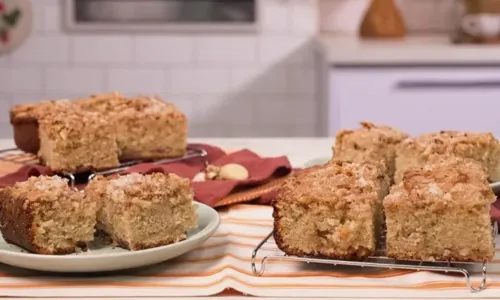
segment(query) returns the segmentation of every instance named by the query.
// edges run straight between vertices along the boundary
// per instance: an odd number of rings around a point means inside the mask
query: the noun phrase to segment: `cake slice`
[[[387,255],[392,258],[403,260],[443,261],[475,261],[479,262],[492,259],[494,254],[494,244],[492,236],[492,225],[490,215],[490,207],[496,198],[488,184],[487,177],[482,166],[473,160],[455,157],[441,159],[433,164],[420,168],[407,170],[401,182],[391,188],[390,194],[384,199],[387,229]]]
[[[490,133],[478,133],[451,131],[442,131],[438,133],[423,134],[414,138],[410,138],[401,143],[397,148],[396,166],[395,183],[400,182],[405,171],[411,168],[423,166],[428,162],[441,156],[458,156],[473,159],[479,162],[485,169],[488,175],[489,180],[493,182],[500,181],[500,142]]]
[[[98,222],[97,227],[106,233],[122,247],[133,251],[171,244],[186,239],[186,232],[196,227],[197,219],[193,202],[193,194],[190,181],[173,174],[166,175],[159,173],[144,175],[134,173],[113,179],[106,178],[99,176],[92,180],[85,189],[86,195],[98,201],[100,208],[97,216]]]
[[[86,243],[93,240],[95,228],[97,205],[95,199],[83,197],[83,194],[68,187],[67,181],[57,176],[42,176],[38,177],[31,177],[26,181],[17,183],[13,186],[0,190],[0,218],[1,230],[4,240],[38,254],[66,254],[75,252],[78,247],[85,247]]]
[[[143,160],[167,158],[180,157],[185,155],[187,146],[187,117],[177,109],[173,104],[164,102],[154,97],[140,97],[128,100],[128,108],[121,111],[112,118],[116,122],[118,133],[118,143],[122,151],[122,159],[127,160],[141,159]]]
[[[38,154],[41,161],[54,172],[63,173],[72,173],[90,170],[100,170],[107,169],[119,166],[119,162],[118,158],[119,152],[116,139],[116,131],[112,124],[108,122],[97,113],[87,112],[80,110],[72,110],[70,111],[58,111],[45,114],[39,118],[39,125],[40,147]]]
[[[71,109],[71,101],[64,99],[61,100],[43,101],[36,103],[14,105],[10,111],[10,121],[13,127],[14,139],[16,145],[20,150],[37,155],[40,145],[38,130],[38,118],[46,112],[60,109],[62,110],[67,109]]]
[[[395,158],[396,146],[409,136],[395,128],[379,125],[378,126],[368,122],[361,122],[361,128],[354,130],[340,130],[336,136],[334,148],[334,159],[358,162],[367,161],[383,161],[387,166],[389,178],[392,180],[395,169]]]
[[[305,256],[321,256],[340,259],[359,259],[364,258],[374,253],[383,220],[382,201],[388,190],[388,180],[384,163],[367,162],[357,163],[335,160],[323,165],[304,170],[288,179],[279,190],[276,198],[273,202],[274,236],[277,246],[288,255]]]
[[[117,129],[117,139],[118,145],[121,150],[120,160],[146,160],[177,157],[185,156],[187,144],[187,120],[185,115],[176,108],[173,104],[164,102],[160,99],[156,97],[141,96],[134,98],[126,98],[118,93],[95,95],[85,99],[79,99],[75,103],[85,110],[102,113],[109,120],[114,123]]]

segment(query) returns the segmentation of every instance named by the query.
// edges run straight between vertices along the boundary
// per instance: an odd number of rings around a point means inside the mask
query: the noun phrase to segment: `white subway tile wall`
[[[318,91],[316,82],[318,58],[314,37],[318,30],[318,0],[259,0],[260,30],[255,33],[229,34],[184,34],[113,34],[109,33],[93,34],[68,33],[62,30],[62,0],[34,0],[34,30],[32,35],[21,47],[11,54],[0,57],[0,137],[7,137],[11,135],[8,119],[8,108],[14,104],[54,98],[70,98],[108,91],[120,91],[128,95],[143,93],[156,94],[174,103],[187,114],[189,121],[189,133],[191,137],[212,136],[216,137],[233,136],[313,136],[317,134]]]

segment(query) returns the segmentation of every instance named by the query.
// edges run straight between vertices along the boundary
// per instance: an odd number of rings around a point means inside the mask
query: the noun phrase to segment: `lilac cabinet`
[[[397,127],[412,134],[419,134],[431,131],[436,131],[449,129],[475,131],[490,131],[500,137],[500,67],[474,67],[382,68],[370,68],[335,68],[330,71],[329,82],[328,118],[328,135],[334,135],[339,128],[353,128],[358,126],[359,122],[365,120]]]

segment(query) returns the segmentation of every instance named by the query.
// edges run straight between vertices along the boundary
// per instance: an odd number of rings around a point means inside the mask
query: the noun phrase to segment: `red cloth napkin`
[[[284,156],[269,158],[263,158],[251,151],[247,150],[242,150],[228,154],[218,148],[211,146],[197,144],[191,146],[205,149],[208,154],[207,160],[209,164],[219,166],[230,163],[238,163],[245,167],[249,173],[249,179],[237,181],[235,180],[219,180],[199,182],[193,182],[193,188],[195,195],[195,199],[210,206],[214,206],[217,202],[237,189],[244,187],[248,188],[263,184],[275,177],[280,177],[289,174],[292,168],[288,159]],[[177,162],[164,165],[142,164],[131,167],[125,173],[137,172],[146,174],[155,172],[174,173],[180,176],[188,178],[192,178],[204,168],[204,160],[200,158],[196,158],[183,162]]]
[[[268,182],[274,178],[284,176],[290,173],[292,169],[289,161],[286,156],[267,158],[261,157],[249,150],[242,150],[228,154],[219,148],[213,146],[201,144],[191,144],[190,147],[203,149],[208,153],[205,158],[198,157],[189,159],[181,162],[176,162],[163,165],[157,165],[150,163],[145,163],[133,166],[120,174],[137,173],[149,174],[157,172],[168,173],[173,173],[186,178],[192,178],[205,167],[205,159],[209,164],[220,166],[229,163],[238,163],[245,167],[249,173],[249,179],[240,181],[230,180],[219,180],[200,182],[193,182],[193,188],[196,200],[211,206],[213,206],[220,200],[227,196],[234,191],[255,187]],[[31,176],[52,175],[51,170],[43,166],[24,166],[16,172],[0,178],[0,187],[12,185],[16,182],[25,180]],[[270,203],[270,195],[263,198],[263,203]]]
[[[492,205],[491,210],[491,215],[492,219],[496,221],[500,227],[500,199],[497,198],[497,201]]]

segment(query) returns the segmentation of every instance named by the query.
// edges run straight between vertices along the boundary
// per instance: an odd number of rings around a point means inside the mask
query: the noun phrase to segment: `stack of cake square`
[[[343,130],[338,133],[334,148],[334,157],[328,163],[300,171],[290,177],[279,190],[276,198],[273,202],[274,238],[279,248],[288,255],[328,257],[338,259],[363,259],[375,254],[382,230],[386,229],[386,245],[387,256],[399,260],[440,261],[470,261],[479,262],[491,260],[494,254],[493,231],[489,208],[496,198],[489,185],[488,179],[497,179],[499,142],[489,133],[475,133],[443,132],[412,138],[396,129],[364,122],[359,130]],[[396,182],[389,191],[389,184]]]
[[[97,229],[105,233],[116,243],[122,247],[133,251],[171,244],[185,239],[187,231],[196,227],[197,219],[193,202],[193,193],[190,181],[172,174],[168,175],[158,173],[150,175],[131,174],[112,179],[100,177],[94,178],[82,193],[69,187],[67,180],[56,176],[48,176],[32,177],[25,181],[0,190],[0,229],[5,240],[37,254],[69,254],[86,248],[87,244],[94,239],[94,234]]]
[[[183,156],[186,152],[187,140],[187,119],[174,105],[162,101],[156,97],[141,96],[134,98],[127,98],[117,93],[94,95],[87,98],[74,100],[43,101],[39,103],[18,105],[11,109],[10,116],[14,131],[15,142],[19,149],[30,153],[37,154],[41,161],[52,170],[59,173],[72,173],[90,170],[102,170],[119,166],[120,161],[133,160],[148,160]]]

